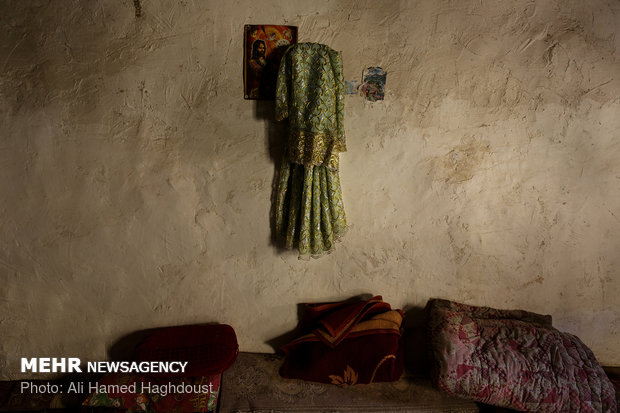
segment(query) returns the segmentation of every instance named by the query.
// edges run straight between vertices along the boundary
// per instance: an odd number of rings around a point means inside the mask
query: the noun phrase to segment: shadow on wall
[[[296,305],[297,309],[297,313],[298,323],[296,327],[292,330],[269,340],[265,343],[273,348],[275,353],[281,354],[283,353],[282,348],[284,345],[298,338],[303,334],[302,323],[305,305],[306,304],[300,303]]]
[[[118,361],[133,360],[134,352],[139,343],[140,343],[147,337],[154,332],[158,328],[151,328],[153,329],[140,330],[133,332],[122,337],[112,344],[108,351],[108,356],[111,361]]]
[[[431,357],[427,324],[428,317],[426,308],[415,306],[404,306],[405,315],[402,326],[403,332],[402,331],[405,359],[405,368],[415,377],[426,378],[430,377],[431,361]]]

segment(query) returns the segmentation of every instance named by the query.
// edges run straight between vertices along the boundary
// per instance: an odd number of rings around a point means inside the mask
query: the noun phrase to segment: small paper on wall
[[[362,94],[369,101],[375,102],[376,101],[384,100],[384,92],[387,73],[380,67],[369,67],[363,71],[363,83],[360,88]]]
[[[355,80],[347,81],[345,79],[344,86],[344,94],[351,94],[355,95],[358,94],[358,91],[360,83],[359,80]]]

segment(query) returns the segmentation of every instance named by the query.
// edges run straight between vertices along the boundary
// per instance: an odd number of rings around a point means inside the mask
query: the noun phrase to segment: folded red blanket
[[[403,316],[402,310],[391,310],[390,304],[383,302],[381,295],[368,300],[317,304],[306,304],[302,328],[311,331],[283,347],[286,357],[281,373],[282,377],[345,385],[398,380],[402,373],[404,365],[403,349],[400,329]]]

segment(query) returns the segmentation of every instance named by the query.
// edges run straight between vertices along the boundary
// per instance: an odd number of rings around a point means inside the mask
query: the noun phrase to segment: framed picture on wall
[[[297,42],[297,27],[293,26],[273,25],[245,25],[244,32],[244,99],[275,99],[275,87],[280,59],[288,46]]]

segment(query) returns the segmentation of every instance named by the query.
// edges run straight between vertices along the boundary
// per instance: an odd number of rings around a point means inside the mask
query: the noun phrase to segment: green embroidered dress
[[[282,59],[278,74],[276,90],[276,120],[289,119],[289,135],[284,158],[280,167],[276,191],[275,225],[278,236],[283,237],[288,248],[299,248],[300,258],[318,256],[332,250],[334,243],[347,229],[338,171],[339,153],[346,150],[343,122],[344,101],[343,94],[344,85],[341,54],[324,45],[313,43],[299,43],[288,48]]]

